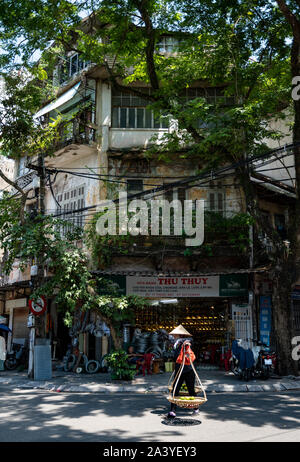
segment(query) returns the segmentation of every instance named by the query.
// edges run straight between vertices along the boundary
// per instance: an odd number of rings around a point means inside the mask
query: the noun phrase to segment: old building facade
[[[250,347],[256,339],[270,340],[270,326],[263,328],[262,308],[271,306],[271,285],[263,259],[260,265],[253,265],[253,226],[242,227],[242,239],[234,218],[246,214],[246,206],[244,194],[234,169],[229,170],[226,176],[212,174],[201,179],[197,173],[203,167],[196,158],[184,158],[179,152],[166,162],[148,154],[155,134],[158,145],[163,135],[177,129],[176,121],[166,117],[155,120],[153,112],[147,109],[148,102],[135,94],[115,91],[110,82],[105,67],[82,61],[77,53],[69,53],[63,70],[58,66],[54,77],[60,85],[56,98],[41,108],[35,117],[45,123],[59,113],[69,120],[54,156],[45,159],[45,166],[48,177],[45,199],[45,214],[62,217],[84,228],[91,220],[101,200],[116,199],[119,191],[126,191],[129,197],[144,197],[148,200],[162,198],[170,202],[177,199],[182,204],[189,199],[195,208],[195,200],[204,200],[206,226],[204,244],[195,248],[185,246],[184,236],[138,236],[124,249],[112,246],[109,261],[102,262],[101,255],[93,273],[117,281],[125,294],[136,294],[151,299],[151,305],[147,311],[136,314],[135,325],[125,326],[130,339],[136,327],[147,333],[163,329],[169,331],[180,323],[193,333],[199,355],[208,350],[223,352],[230,347],[232,338],[242,338]],[[288,220],[288,210],[292,207],[295,196],[292,183],[276,175],[277,157],[269,157],[268,162],[255,165],[252,180],[257,190],[260,206],[273,227],[283,233]],[[13,272],[2,281],[3,306],[2,314],[7,317],[12,333],[9,337],[9,343],[26,343],[28,339],[28,302],[31,292],[32,266],[21,272],[16,261]],[[69,342],[68,333],[53,300],[49,299],[42,332],[57,349],[53,354],[63,358]],[[19,186],[29,191],[28,210],[36,208],[39,183],[37,172],[31,167],[38,164],[36,159],[27,159],[25,155],[19,162],[16,176]],[[112,346],[111,340],[86,333],[81,339],[81,347],[88,356],[99,360]],[[222,88],[209,86],[206,82],[196,82],[186,98],[201,94],[215,102],[222,94]],[[145,93],[150,90],[142,81],[134,85]],[[72,118],[72,112],[81,104],[85,109]],[[263,235],[259,237],[263,249],[267,252],[267,243]],[[198,181],[183,182],[198,175]]]

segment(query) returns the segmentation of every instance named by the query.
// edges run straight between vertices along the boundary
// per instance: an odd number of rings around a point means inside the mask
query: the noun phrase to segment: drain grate
[[[201,421],[200,420],[190,419],[180,419],[182,418],[168,419],[168,418],[161,421],[163,422],[160,422],[164,425],[171,426],[191,426],[200,425],[201,423]]]

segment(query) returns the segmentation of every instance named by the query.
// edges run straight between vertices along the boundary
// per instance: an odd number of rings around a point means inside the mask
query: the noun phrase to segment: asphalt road
[[[133,395],[85,393],[62,393],[31,390],[8,390],[5,386],[0,386],[0,442],[175,442],[300,442],[300,392],[280,393],[263,393],[209,394],[207,403],[201,407],[201,413],[198,417],[191,416],[191,411],[180,410],[173,425],[166,425],[165,416],[168,409],[168,403],[165,397],[160,395]]]

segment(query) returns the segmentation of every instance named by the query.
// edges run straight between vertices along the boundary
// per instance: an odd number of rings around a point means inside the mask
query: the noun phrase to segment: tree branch
[[[159,82],[158,77],[156,71],[154,59],[155,45],[155,33],[147,5],[147,0],[143,0],[139,1],[136,0],[135,3],[139,12],[140,12],[143,21],[144,21],[146,28],[146,34],[148,39],[146,47],[146,57],[147,67],[148,73],[152,88],[155,90],[159,90]]]
[[[16,189],[21,195],[20,214],[20,220],[23,225],[24,223],[24,212],[27,199],[29,192],[30,191],[25,192],[18,186],[17,182],[15,182],[10,179],[5,175],[1,169],[0,170],[0,177],[7,183]]]
[[[300,22],[297,17],[293,14],[288,6],[285,1],[286,0],[276,0],[279,8],[289,24],[290,24],[291,28],[292,28],[293,34],[297,40],[298,41],[300,42]]]

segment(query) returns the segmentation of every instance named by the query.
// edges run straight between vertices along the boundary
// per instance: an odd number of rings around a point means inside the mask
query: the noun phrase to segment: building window
[[[181,94],[179,98],[182,104],[185,104],[192,100],[196,98],[205,98],[208,104],[215,104],[220,103],[223,105],[234,105],[234,98],[230,96],[225,96],[225,91],[226,87],[198,87],[196,88],[186,88]]]
[[[149,104],[148,100],[134,94],[117,91],[113,91],[112,98],[112,128],[150,128],[157,129],[162,128],[167,129],[169,125],[169,121],[168,116],[156,118],[152,110],[145,109]],[[140,88],[137,90],[149,95],[150,89]]]
[[[159,40],[157,47],[160,53],[172,53],[176,52],[180,43],[180,39],[177,38],[173,36],[161,36]]]
[[[142,192],[143,192],[144,188],[143,187],[143,180],[139,180],[131,179],[132,180],[127,180],[127,192],[128,196]]]
[[[64,83],[72,77],[86,68],[91,64],[91,61],[89,60],[86,61],[81,58],[78,53],[77,53],[65,58],[58,66],[58,76],[59,84],[63,84]]]
[[[60,228],[60,232],[64,235],[68,232],[70,232],[74,226],[77,227],[83,228],[84,224],[84,210],[77,211],[85,207],[85,184],[73,189],[58,194],[57,199],[61,207],[57,207],[57,214],[61,214],[60,218],[69,222],[69,226],[68,223]]]
[[[218,214],[224,215],[225,213],[225,197],[224,192],[220,191],[213,191],[209,190],[207,195],[207,199],[205,202],[205,210],[211,212],[220,213]]]

